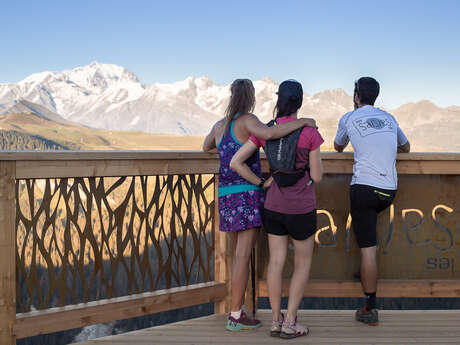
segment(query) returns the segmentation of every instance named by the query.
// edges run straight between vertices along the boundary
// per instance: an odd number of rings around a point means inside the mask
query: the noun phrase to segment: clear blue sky
[[[268,75],[278,82],[292,77],[301,81],[306,92],[312,93],[326,89],[342,88],[351,94],[354,80],[360,76],[374,76],[381,84],[380,105],[394,107],[407,102],[429,99],[441,106],[460,105],[460,0],[424,0],[377,1],[367,0],[309,1],[305,0],[255,1],[248,0],[216,1],[174,1],[107,0],[75,1],[15,1],[2,2],[1,7],[3,32],[0,59],[0,82],[16,82],[33,73],[48,70],[58,71],[84,65],[96,61],[121,65],[135,73],[144,84],[182,80],[188,76],[206,75],[221,85],[239,77],[258,79]]]

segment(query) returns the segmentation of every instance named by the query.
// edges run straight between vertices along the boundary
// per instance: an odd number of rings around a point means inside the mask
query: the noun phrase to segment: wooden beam
[[[325,174],[352,174],[353,172],[353,165],[354,161],[352,159],[350,160],[327,159],[326,159],[322,159],[323,166],[323,170]]]
[[[97,177],[157,175],[188,174],[211,174],[218,173],[219,169],[219,164],[218,160],[205,159],[187,160],[166,160],[85,160],[79,161],[75,160],[65,161],[60,160],[56,161],[16,161],[16,178],[20,179],[31,178]]]
[[[208,160],[213,159],[219,160],[217,153],[207,153],[200,151],[176,151],[172,150],[164,151],[140,151],[136,150],[122,151],[115,151],[105,150],[103,151],[6,151],[0,152],[0,161],[7,161],[11,160],[16,161],[54,161],[58,160],[69,161],[75,160],[79,161],[86,160],[181,160],[187,160],[204,159]]]
[[[88,160],[78,161],[74,160],[68,161],[16,161],[16,178],[20,179],[31,178],[98,177],[106,177],[152,175],[191,174],[214,174],[219,172],[219,160],[211,160],[198,159],[185,161],[173,160]],[[397,161],[397,168],[398,174],[434,175],[460,175],[460,161]],[[323,169],[325,174],[352,174],[353,161],[345,160],[331,160],[323,159]],[[263,172],[268,172],[268,162],[263,159],[262,164]]]
[[[377,293],[378,297],[391,297],[395,298],[404,297],[460,297],[460,281],[425,281],[405,280],[397,281],[379,280]],[[356,281],[317,281],[313,280],[308,283],[304,291],[304,297],[363,297],[361,283]],[[266,281],[259,281],[259,296],[268,296],[268,293]],[[288,296],[289,282],[285,280],[282,285],[282,296]]]
[[[454,175],[460,175],[460,161],[450,160],[409,160],[398,160],[397,163],[397,168],[398,174],[414,174],[421,175],[425,174]]]
[[[15,213],[15,166],[14,162],[0,162],[0,344],[5,345],[16,345],[16,339],[13,332],[16,310],[16,276],[15,272],[16,244]]]
[[[48,161],[63,160],[65,161],[74,160],[172,160],[219,159],[217,153],[207,153],[200,151],[175,151],[171,150],[167,151],[149,151],[145,150],[141,151],[136,150],[122,151],[117,151],[106,150],[102,151],[4,151],[0,153],[0,161]],[[398,161],[419,161],[423,160],[432,161],[460,161],[460,153],[428,153],[418,152],[420,153],[397,154]],[[322,158],[326,160],[349,160],[353,161],[353,152],[346,152],[342,153],[332,152],[326,152],[322,151]],[[262,152],[261,156],[264,160],[265,156]]]
[[[218,174],[215,175],[214,194],[214,201],[215,199],[214,210],[213,228],[214,234],[214,279],[225,284],[226,290],[226,297],[217,303],[215,303],[214,312],[220,314],[230,312],[231,304],[231,291],[232,269],[232,250],[233,250],[230,239],[228,234],[220,231],[219,226],[218,192],[218,191]]]
[[[398,161],[409,160],[413,160],[418,161],[422,160],[435,161],[460,161],[460,153],[442,152],[413,152],[411,153],[399,153],[397,156]]]
[[[22,338],[80,327],[150,314],[221,300],[226,296],[226,289],[225,284],[214,282],[203,283],[146,293],[97,301],[75,305],[71,305],[59,308],[53,308],[26,313],[16,314],[16,322],[14,326],[14,335],[18,338]]]
[[[0,160],[16,160],[16,178],[22,178],[73,177],[153,175],[197,173],[213,174],[219,172],[219,160],[217,155],[200,152],[185,152],[125,151],[117,152],[106,151],[102,152],[46,152],[0,153]],[[460,154],[398,154],[397,169],[399,174],[452,174],[456,175],[460,174]],[[353,153],[337,153],[327,152],[322,154],[324,173],[329,174],[352,174],[353,161]],[[262,163],[263,170],[268,173],[268,163],[264,157]]]

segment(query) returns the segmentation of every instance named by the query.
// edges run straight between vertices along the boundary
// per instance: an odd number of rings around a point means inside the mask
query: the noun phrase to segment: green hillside
[[[112,131],[86,128],[75,124],[60,123],[46,119],[29,112],[4,115],[0,119],[0,132],[3,139],[0,148],[4,150],[47,150],[51,149],[88,150],[200,150],[204,137],[166,135],[129,131]]]

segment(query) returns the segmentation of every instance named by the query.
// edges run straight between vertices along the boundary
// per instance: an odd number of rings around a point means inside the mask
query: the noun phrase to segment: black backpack
[[[287,187],[296,184],[299,180],[305,176],[305,172],[310,170],[308,165],[302,169],[296,169],[295,165],[296,161],[296,150],[298,141],[303,128],[300,128],[286,136],[279,139],[266,141],[265,151],[270,167],[270,171],[275,181],[279,187]],[[276,125],[276,121],[272,120],[266,125],[270,127]]]

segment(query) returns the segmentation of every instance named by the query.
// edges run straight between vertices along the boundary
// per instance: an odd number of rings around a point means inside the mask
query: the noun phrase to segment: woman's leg
[[[249,229],[247,230],[239,231],[231,235],[235,236],[236,243],[233,260],[232,285],[232,298],[231,311],[236,312],[240,310],[244,301],[245,293],[247,287],[249,275],[249,263],[251,251],[254,246],[258,231],[257,229]]]
[[[293,240],[294,248],[294,272],[291,279],[289,294],[288,309],[286,317],[287,321],[292,323],[295,322],[298,308],[303,297],[305,286],[308,280],[311,266],[314,243],[314,236],[310,236],[310,237],[302,241]]]
[[[288,235],[279,236],[279,235],[268,234],[269,250],[270,255],[267,273],[267,284],[270,303],[272,310],[272,315],[274,321],[280,321],[281,307],[282,273],[287,252],[288,242]]]

